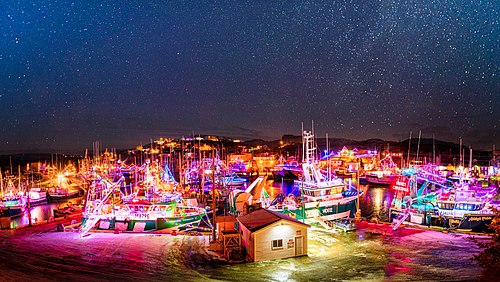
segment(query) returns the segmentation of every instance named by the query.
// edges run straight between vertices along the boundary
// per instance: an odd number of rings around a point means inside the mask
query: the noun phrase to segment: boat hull
[[[61,202],[66,200],[71,199],[77,198],[81,196],[81,192],[73,192],[75,193],[63,194],[58,194],[48,193],[47,196],[48,202],[52,203],[57,202]]]
[[[426,226],[435,226],[439,227],[457,229],[466,231],[481,232],[488,231],[489,227],[488,227],[491,223],[494,216],[493,214],[466,214],[462,217],[440,216],[430,213],[426,214],[414,213],[410,213],[410,215],[406,221],[415,224]],[[391,222],[396,219],[403,211],[391,209],[390,214],[390,218]]]
[[[367,175],[365,178],[367,183],[381,185],[391,185],[395,183],[398,177],[399,176],[387,176],[383,177],[371,176]]]
[[[42,199],[30,200],[30,205],[31,207],[47,204],[48,202],[47,198],[40,198]]]
[[[142,220],[138,219],[126,220],[128,219],[101,219],[97,225],[97,229],[102,230],[116,230],[132,232],[143,232],[168,229],[181,230],[197,227],[201,220],[204,214],[198,214],[200,215],[195,215],[183,217],[168,218],[146,219]],[[83,224],[86,220],[84,217],[82,221]]]
[[[15,207],[4,207],[2,208],[0,216],[3,217],[17,217],[23,215],[25,211],[25,209],[26,208],[18,206],[20,207],[13,206]]]
[[[323,220],[334,220],[348,217],[353,218],[355,217],[356,209],[356,198],[349,199],[345,199],[337,201],[331,203],[319,202],[314,207],[306,206],[293,209],[285,207],[282,209],[277,209],[276,211],[286,214],[298,220],[310,222],[315,222],[319,217]]]

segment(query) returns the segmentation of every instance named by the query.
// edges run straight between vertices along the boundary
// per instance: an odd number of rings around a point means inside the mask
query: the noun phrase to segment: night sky
[[[161,136],[177,137],[195,134],[215,134],[247,139],[260,138],[268,140],[278,139],[284,134],[300,135],[301,121],[308,126],[313,119],[317,135],[342,138],[404,140],[412,130],[414,138],[421,129],[423,137],[459,142],[459,137],[474,148],[500,148],[500,1],[269,1],[147,1],[88,1],[75,2],[50,0],[22,1],[7,1],[0,2],[0,153],[38,150],[82,150],[92,147],[92,142],[98,140],[106,147],[128,148]]]

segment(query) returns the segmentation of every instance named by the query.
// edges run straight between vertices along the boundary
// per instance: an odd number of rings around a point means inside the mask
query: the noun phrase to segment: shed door
[[[303,236],[298,236],[300,237],[295,237],[295,256],[302,256],[303,254]]]

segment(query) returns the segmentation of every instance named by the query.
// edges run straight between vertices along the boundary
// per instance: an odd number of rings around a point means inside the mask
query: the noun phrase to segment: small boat
[[[48,187],[47,190],[48,197],[48,202],[58,202],[79,197],[83,195],[83,191],[73,178],[73,181],[65,175],[60,173],[55,177],[47,181],[45,184],[43,182],[44,187]]]
[[[48,199],[47,193],[45,190],[41,190],[43,189],[38,187],[34,187],[30,189],[28,193],[28,200],[31,207],[40,205],[48,203],[47,202],[47,197]]]
[[[271,172],[272,172],[275,179],[280,179],[295,180],[299,178],[302,174],[302,168],[300,164],[292,157],[288,160],[284,161],[282,157],[278,160],[278,164],[275,167],[271,168]]]
[[[79,197],[82,195],[82,191],[80,190],[73,189],[69,188],[57,187],[53,187],[48,189],[48,196],[49,202],[58,202]]]
[[[81,213],[83,207],[78,205],[71,204],[71,202],[69,203],[65,207],[61,207],[57,209],[53,209],[53,213],[55,218],[60,217],[64,217],[77,213]]]
[[[341,219],[333,221],[334,227],[337,229],[339,229],[345,232],[351,231],[355,231],[357,227],[353,219],[347,218],[343,218],[345,219]]]
[[[25,211],[26,203],[26,199],[22,194],[16,186],[15,188],[14,182],[12,178],[7,178],[7,184],[6,191],[4,191],[2,175],[0,171],[0,182],[1,190],[2,194],[0,194],[0,204],[1,212],[0,217],[15,217],[23,215]]]
[[[383,185],[394,185],[401,173],[401,171],[394,162],[389,153],[383,159],[379,161],[379,165],[380,165],[379,169],[368,171],[365,176],[367,182],[372,184]]]
[[[375,172],[373,173],[366,174],[365,178],[368,183],[382,185],[390,185],[394,184],[400,175],[399,174],[395,174],[385,173],[384,172],[378,173]]]
[[[25,200],[22,196],[16,195],[13,196],[5,195],[4,196],[0,203],[1,211],[1,216],[4,217],[15,217],[23,215],[25,211],[26,204]]]

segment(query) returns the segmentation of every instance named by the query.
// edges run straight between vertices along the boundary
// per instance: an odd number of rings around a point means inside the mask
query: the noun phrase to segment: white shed
[[[259,209],[245,215],[237,218],[241,237],[241,243],[246,249],[247,259],[251,261],[261,261],[300,256],[307,255],[308,240],[307,231],[310,226],[306,224],[281,213],[265,209]]]

